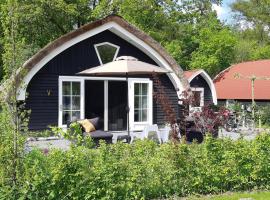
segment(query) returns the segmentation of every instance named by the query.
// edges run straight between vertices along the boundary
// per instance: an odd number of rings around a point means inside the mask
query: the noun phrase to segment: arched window
[[[115,60],[119,51],[120,47],[116,45],[112,44],[108,42],[103,42],[105,43],[96,44],[94,45],[99,61],[101,65]]]

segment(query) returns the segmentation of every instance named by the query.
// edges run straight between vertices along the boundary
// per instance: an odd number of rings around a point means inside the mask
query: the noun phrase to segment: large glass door
[[[153,106],[152,87],[152,81],[148,79],[130,79],[129,82],[129,99],[130,111],[129,115],[130,123],[130,129],[133,130],[142,130],[145,126],[146,125],[151,125],[152,123],[153,115],[152,104]]]
[[[120,131],[127,130],[127,108],[126,110],[127,104],[127,82],[125,81],[109,81],[108,84],[108,130],[111,131]]]

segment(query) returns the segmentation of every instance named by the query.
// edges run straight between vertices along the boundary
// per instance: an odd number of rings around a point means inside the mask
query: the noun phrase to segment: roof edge
[[[188,86],[188,82],[185,78],[183,74],[183,70],[181,68],[170,54],[156,41],[150,36],[145,33],[129,23],[120,16],[113,14],[115,15],[110,15],[102,19],[94,21],[84,25],[83,26],[64,35],[46,45],[45,47],[40,50],[23,64],[23,68],[29,71],[48,54],[55,49],[59,47],[66,42],[80,35],[97,27],[110,22],[114,22],[116,23],[143,41],[160,54],[160,55],[165,61],[169,63],[173,70],[180,79],[182,83],[186,86]]]

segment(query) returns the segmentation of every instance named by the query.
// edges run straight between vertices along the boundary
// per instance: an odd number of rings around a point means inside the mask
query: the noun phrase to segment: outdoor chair
[[[162,141],[162,143],[165,143],[169,141],[169,136],[171,129],[169,126],[165,126],[164,128],[160,128],[159,130],[160,134],[160,137]]]
[[[142,131],[135,132],[137,131],[131,131],[130,136],[131,134],[131,140],[130,144],[131,143],[133,142],[135,138],[142,139],[153,139],[153,136],[156,136],[159,142],[160,143],[161,143],[161,139],[159,130],[157,124],[153,124],[155,125],[149,125],[145,126],[143,131],[141,132]]]

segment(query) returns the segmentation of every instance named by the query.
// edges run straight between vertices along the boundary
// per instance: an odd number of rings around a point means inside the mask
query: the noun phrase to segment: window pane
[[[139,121],[139,110],[134,110],[134,121],[137,122]]]
[[[63,118],[62,123],[63,125],[67,123],[76,119],[80,119],[80,107],[81,109],[80,100],[80,90],[81,90],[80,86],[80,82],[75,82],[63,81],[62,84],[62,120]]]
[[[139,96],[135,96],[134,99],[134,107],[135,109],[139,109],[139,101],[140,97]]]
[[[147,121],[147,109],[143,109],[145,110],[141,110],[141,121]]]
[[[97,48],[100,58],[102,62],[102,64],[105,64],[109,62],[113,61],[115,55],[117,50],[117,48],[108,44],[104,44],[104,45],[97,46]]]
[[[69,111],[64,111],[63,114],[63,124],[66,124],[71,121],[71,112]]]
[[[72,114],[72,121],[76,121],[76,120],[80,119],[80,111],[73,111]]]
[[[72,110],[80,110],[80,97],[74,96],[72,98]]]
[[[62,89],[63,95],[70,95],[71,93],[71,82],[63,82]]]
[[[194,98],[192,103],[192,107],[200,107],[201,97],[201,91],[193,91],[193,98]]]
[[[134,110],[135,108],[134,115],[134,120],[137,122],[142,122],[147,121],[148,115],[147,117],[148,101],[148,83],[135,83],[134,86],[134,96],[135,94],[134,101]]]
[[[69,96],[63,96],[63,110],[71,110],[71,97]]]
[[[142,83],[141,86],[142,90],[141,91],[141,95],[147,95],[148,93],[148,84],[146,83]]]
[[[140,94],[139,91],[140,84],[139,83],[135,83],[134,86],[134,95],[139,95]]]
[[[72,95],[80,95],[80,82],[72,82]]]
[[[142,108],[145,109],[146,108],[147,110],[148,106],[148,100],[147,96],[143,96],[141,97],[142,101]]]

